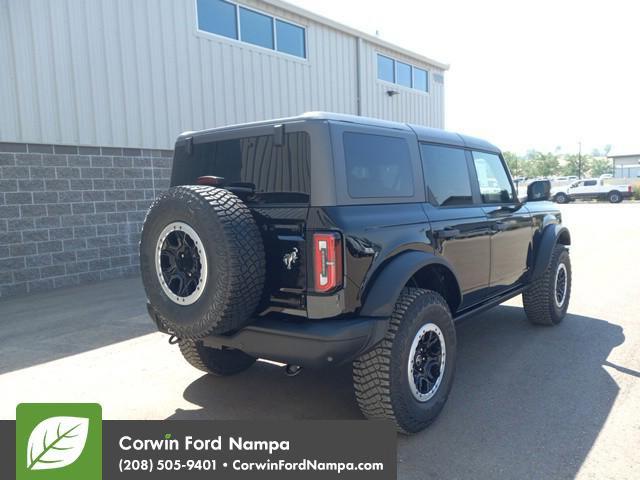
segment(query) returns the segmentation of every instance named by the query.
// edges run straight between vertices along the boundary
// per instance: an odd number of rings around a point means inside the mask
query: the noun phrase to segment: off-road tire
[[[558,244],[553,248],[552,257],[543,275],[526,288],[522,295],[524,310],[529,321],[533,324],[551,326],[559,324],[565,316],[569,305],[571,290],[571,264],[568,250],[564,245]],[[561,307],[558,307],[555,300],[555,282],[560,262],[565,265],[566,273],[566,291]]]
[[[623,198],[621,193],[618,191],[610,191],[607,195],[607,200],[611,203],[618,203],[622,202]]]
[[[226,190],[208,186],[178,186],[170,189],[159,197],[150,207],[145,220],[140,243],[140,263],[143,282],[148,299],[163,325],[180,339],[196,339],[211,334],[219,334],[241,328],[249,322],[260,300],[264,286],[265,268],[265,257],[263,243],[259,230],[247,206],[234,194]],[[156,249],[162,230],[173,222],[183,222],[192,228],[201,239],[208,265],[206,279],[202,293],[194,303],[187,305],[180,305],[168,297],[162,287],[156,262]]]
[[[416,288],[405,288],[396,303],[390,322],[389,328],[383,340],[372,350],[360,356],[353,364],[353,380],[357,402],[364,416],[371,419],[376,418],[389,419],[394,422],[398,431],[402,433],[415,433],[425,428],[435,419],[442,409],[448,397],[454,378],[456,359],[456,332],[449,308],[442,296],[433,291]],[[418,401],[410,390],[408,375],[408,364],[411,345],[420,328],[427,323],[435,323],[443,333],[446,347],[446,361],[442,380],[433,397],[425,402]]]
[[[559,204],[564,204],[569,202],[569,197],[564,193],[557,193],[554,197],[554,201]]]
[[[179,345],[180,351],[187,362],[195,368],[208,373],[219,376],[230,376],[241,372],[249,368],[255,363],[256,359],[248,355],[241,351],[232,349],[217,349],[204,346],[201,341],[187,340],[180,340]]]

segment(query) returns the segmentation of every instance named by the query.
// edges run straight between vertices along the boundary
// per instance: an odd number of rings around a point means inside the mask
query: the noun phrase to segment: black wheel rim
[[[436,392],[442,380],[445,366],[446,351],[444,343],[444,338],[440,329],[434,324],[427,324],[420,329],[413,341],[410,354],[409,363],[409,372],[410,387],[415,398],[422,402],[429,400]]]
[[[567,287],[567,271],[565,265],[562,263],[558,265],[555,283],[555,299],[557,307],[562,307],[564,303],[566,295]]]
[[[166,283],[172,292],[181,297],[187,297],[195,291],[200,278],[202,266],[199,254],[193,239],[189,235],[182,231],[172,231],[166,238],[162,246],[161,253],[161,270]]]
[[[156,266],[159,280],[163,290],[170,300],[181,305],[189,305],[195,302],[202,295],[206,281],[208,269],[207,260],[201,239],[193,228],[182,222],[174,222],[166,227],[159,237],[156,249]]]

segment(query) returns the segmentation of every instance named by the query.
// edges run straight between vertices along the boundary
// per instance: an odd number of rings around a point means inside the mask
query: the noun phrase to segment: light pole
[[[579,143],[578,163],[578,180],[582,179],[581,178],[582,169],[581,156],[581,142],[577,142]]]

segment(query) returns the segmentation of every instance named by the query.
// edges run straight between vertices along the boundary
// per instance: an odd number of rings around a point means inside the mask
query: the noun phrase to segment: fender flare
[[[571,238],[569,230],[565,227],[559,224],[551,224],[546,226],[542,232],[535,257],[531,278],[531,281],[534,281],[541,277],[548,266],[550,262],[554,247],[558,243],[565,245],[571,245]]]
[[[393,311],[396,302],[402,290],[411,277],[419,270],[429,265],[441,265],[451,272],[456,282],[460,300],[462,300],[462,294],[459,280],[452,267],[444,258],[422,251],[408,251],[398,255],[384,265],[379,267],[380,272],[370,280],[367,292],[364,297],[364,302],[361,311],[361,316],[380,317],[390,317]]]

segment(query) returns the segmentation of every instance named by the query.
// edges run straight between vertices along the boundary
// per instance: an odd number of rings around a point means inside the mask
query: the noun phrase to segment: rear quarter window
[[[412,197],[414,195],[413,178],[410,151],[406,140],[402,138],[379,135],[350,132],[344,132],[343,139],[348,192],[352,198]]]

